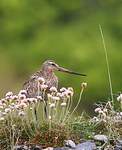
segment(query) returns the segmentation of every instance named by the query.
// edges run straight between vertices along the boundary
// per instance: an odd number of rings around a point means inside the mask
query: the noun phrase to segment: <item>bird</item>
[[[55,74],[55,71],[57,71],[71,74],[83,76],[87,76],[84,74],[83,74],[69,70],[65,68],[61,67],[52,60],[46,60],[42,65],[41,69],[35,73],[24,83],[23,87],[27,92],[27,97],[29,98],[38,96],[38,85],[37,81],[39,77],[40,79],[40,77],[44,79],[45,81],[45,83],[48,87],[49,90],[51,87],[55,87],[58,88],[58,78]],[[40,94],[41,96],[41,93]]]
[[[52,60],[46,60],[42,65],[41,69],[35,73],[31,76],[30,77],[24,84],[23,87],[24,91],[25,89],[27,93],[26,96],[28,98],[33,98],[38,96],[42,96],[43,94],[39,90],[38,86],[38,82],[37,82],[39,78],[40,78],[44,79],[45,83],[45,86],[46,84],[48,88],[47,90],[48,92],[51,87],[54,87],[58,89],[58,78],[55,74],[55,71],[57,71],[71,74],[83,76],[87,76],[84,74],[83,74],[69,70],[65,68],[61,67]],[[47,107],[47,98],[45,98],[46,96],[42,99],[44,99],[45,106],[44,107],[45,115],[47,119],[48,114]],[[36,121],[37,119],[37,112],[35,107],[35,111]]]

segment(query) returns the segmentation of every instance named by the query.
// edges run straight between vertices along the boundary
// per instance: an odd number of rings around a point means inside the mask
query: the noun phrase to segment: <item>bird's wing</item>
[[[41,77],[41,72],[37,71],[39,72],[37,72],[30,77],[29,80],[26,81],[23,85],[23,90],[24,88],[27,92],[27,97],[35,97],[37,90],[37,84],[36,80],[40,75]]]

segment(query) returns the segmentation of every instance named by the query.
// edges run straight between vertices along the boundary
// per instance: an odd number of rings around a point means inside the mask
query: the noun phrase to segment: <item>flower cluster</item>
[[[15,95],[11,92],[6,93],[5,98],[1,99],[0,102],[0,120],[4,120],[6,116],[7,118],[8,114],[13,113],[15,113],[20,116],[24,116],[25,114],[25,109],[29,106],[30,109],[33,103],[37,103],[41,98],[40,96],[36,98],[28,98],[26,97],[27,93],[27,91],[26,90],[22,90],[16,95]]]
[[[16,116],[20,116],[21,117],[26,115],[26,111],[29,107],[30,111],[32,109],[32,105],[37,103],[41,101],[44,102],[45,100],[40,95],[33,98],[28,98],[27,96],[27,92],[26,90],[22,90],[17,94],[16,95],[11,92],[6,93],[5,98],[1,99],[0,100],[0,121],[6,120],[4,119],[11,114],[16,113]],[[68,100],[72,95],[73,97],[73,89],[71,88],[61,88],[59,92],[58,92],[57,88],[53,87],[52,86],[49,90],[49,92],[47,94],[47,99],[48,105],[50,109],[53,109],[57,107],[57,103],[61,104],[60,105],[60,107],[64,107],[67,106]],[[43,79],[44,78],[40,78],[39,77],[38,82],[40,82],[42,95],[43,95],[43,91],[45,88],[46,90],[48,86],[45,83]]]
[[[103,105],[101,105],[95,109],[95,113],[99,114],[98,115],[96,118],[96,116],[92,118],[92,121],[95,122],[101,122],[108,123],[113,122],[113,124],[120,123],[122,123],[122,112],[120,111],[115,110],[112,104],[112,102],[108,101],[105,106]],[[117,101],[121,102],[122,100],[121,101],[122,95],[121,93],[119,97],[117,97]]]

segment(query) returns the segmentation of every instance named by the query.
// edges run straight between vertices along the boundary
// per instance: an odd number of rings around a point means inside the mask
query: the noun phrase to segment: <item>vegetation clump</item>
[[[72,139],[77,144],[83,140],[92,140],[96,134],[105,134],[109,139],[106,145],[111,145],[111,141],[116,142],[116,140],[121,138],[122,134],[121,129],[122,131],[122,114],[121,110],[122,98],[121,93],[117,98],[117,102],[119,107],[116,108],[112,101],[108,101],[107,103],[103,104],[97,104],[97,107],[95,109],[96,116],[91,118],[83,112],[80,116],[76,116],[75,113],[81,101],[82,95],[84,90],[88,85],[85,83],[81,83],[81,90],[79,98],[76,105],[74,106],[73,99],[74,91],[72,87],[66,88],[62,88],[58,91],[55,87],[51,87],[50,89],[46,86],[40,84],[39,91],[40,89],[43,94],[33,98],[28,98],[26,90],[21,90],[16,96],[12,92],[8,92],[3,99],[0,100],[0,148],[4,150],[5,149],[10,149],[12,150],[15,145],[19,145],[23,144],[28,145],[32,145],[36,144],[40,145],[44,148],[46,147],[53,146],[51,147],[63,146],[64,140]],[[47,111],[45,113],[45,107]]]

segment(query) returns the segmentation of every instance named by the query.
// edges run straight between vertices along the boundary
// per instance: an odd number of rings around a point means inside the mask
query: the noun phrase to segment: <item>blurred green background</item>
[[[84,94],[81,107],[90,110],[87,108],[92,108],[94,103],[97,101],[107,100],[110,96],[108,79],[106,65],[104,52],[99,29],[99,23],[102,26],[108,53],[113,89],[114,93],[121,91],[122,83],[121,57],[122,53],[121,49],[122,45],[122,0],[50,0],[0,0],[0,96],[3,96],[9,90],[16,92],[21,89],[24,81],[32,74],[39,69],[43,61],[48,59],[52,59],[62,66],[82,73],[86,73],[88,77],[80,77],[66,74],[58,73],[57,74],[59,78],[60,86],[72,86],[75,90],[77,98],[81,82],[87,82],[88,86]]]

